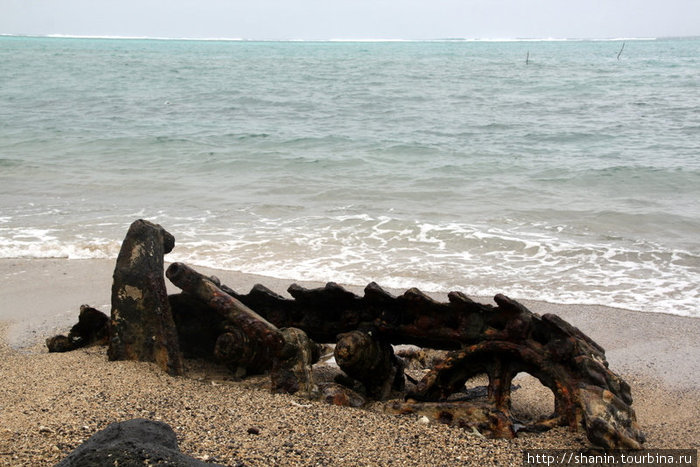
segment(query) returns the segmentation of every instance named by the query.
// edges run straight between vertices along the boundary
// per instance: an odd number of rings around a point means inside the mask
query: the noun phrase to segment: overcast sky
[[[55,34],[78,35],[264,39],[425,39],[448,38],[603,38],[679,36],[700,35],[700,0],[166,0],[0,0],[0,33],[36,35]]]

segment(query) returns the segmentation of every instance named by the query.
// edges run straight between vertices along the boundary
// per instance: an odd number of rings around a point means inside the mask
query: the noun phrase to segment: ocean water
[[[700,317],[700,39],[628,40],[618,59],[622,41],[257,42],[0,37],[0,258],[115,258],[130,222],[141,217],[160,223],[176,237],[176,248],[166,259],[278,277],[405,288],[415,286],[428,291],[458,290],[474,295],[504,294],[559,303],[595,304]]]

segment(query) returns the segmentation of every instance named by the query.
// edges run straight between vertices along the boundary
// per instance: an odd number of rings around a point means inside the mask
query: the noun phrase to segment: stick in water
[[[620,57],[623,51],[625,46],[625,42],[623,42],[622,46],[617,56],[617,59],[619,62],[620,58]]]

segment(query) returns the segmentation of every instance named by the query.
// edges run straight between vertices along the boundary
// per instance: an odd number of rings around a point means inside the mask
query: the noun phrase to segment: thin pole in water
[[[619,61],[623,50],[624,50],[625,44],[625,42],[623,42],[622,46],[617,56],[617,60]]]

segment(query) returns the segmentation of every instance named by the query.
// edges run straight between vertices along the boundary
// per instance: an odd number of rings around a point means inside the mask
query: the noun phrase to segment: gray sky
[[[281,39],[419,39],[452,38],[616,38],[700,35],[700,0],[259,0],[0,0],[0,34],[47,34],[210,38]]]

